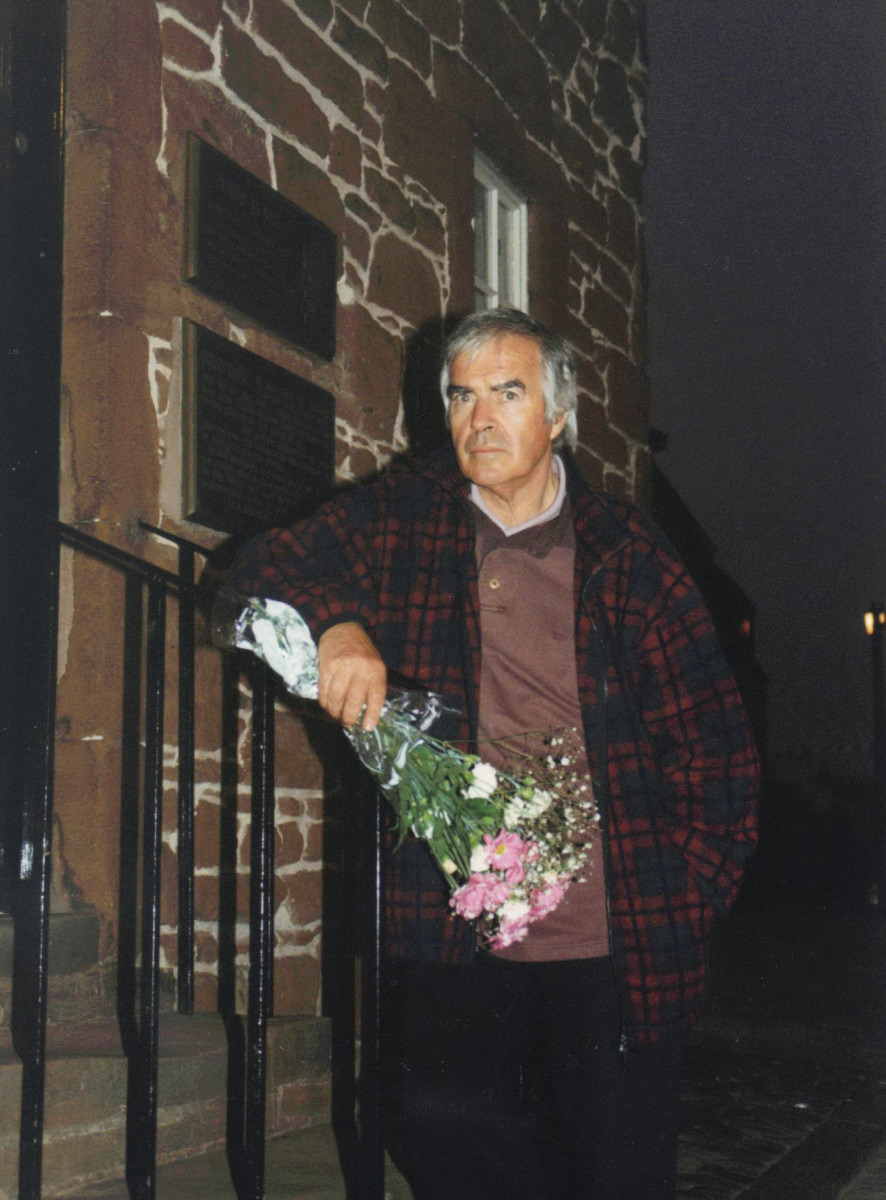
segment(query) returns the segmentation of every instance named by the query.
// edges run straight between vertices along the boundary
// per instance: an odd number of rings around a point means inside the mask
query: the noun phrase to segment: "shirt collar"
[[[561,513],[566,494],[566,482],[565,471],[559,456],[555,454],[552,458],[552,466],[557,478],[557,491],[554,499],[548,507],[536,516],[517,525],[511,526],[504,525],[489,508],[476,484],[472,484],[470,490],[470,500],[508,537],[552,520]]]

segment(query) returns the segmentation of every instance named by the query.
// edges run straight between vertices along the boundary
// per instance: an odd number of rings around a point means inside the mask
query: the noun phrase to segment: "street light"
[[[883,604],[872,604],[864,616],[865,629],[871,640],[872,659],[874,772],[875,776],[874,809],[874,827],[876,831],[878,895],[880,903],[886,904],[886,846],[883,842],[886,808],[886,686],[884,682],[884,664],[883,649],[886,614]]]

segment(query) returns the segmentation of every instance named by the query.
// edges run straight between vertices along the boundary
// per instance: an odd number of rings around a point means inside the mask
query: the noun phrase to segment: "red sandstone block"
[[[606,246],[616,259],[623,263],[627,271],[632,271],[639,263],[639,215],[636,206],[615,189],[609,188],[604,192],[603,199],[608,215],[608,233]]]
[[[540,21],[540,7],[539,0],[509,0],[507,7],[509,13],[524,34],[533,39],[538,35]]]
[[[275,959],[274,972],[274,1010],[277,1015],[316,1015],[321,986],[321,975],[318,961],[313,956],[301,955],[293,957],[285,957],[278,954]]]
[[[583,48],[584,33],[580,26],[565,12],[562,5],[548,4],[535,39],[537,45],[562,79],[568,79]]]
[[[403,7],[414,15],[431,36],[438,39],[451,46],[457,45],[460,37],[460,24],[458,6],[448,0],[403,0]]]
[[[599,272],[601,281],[606,288],[613,293],[627,306],[635,305],[636,300],[634,284],[634,279],[621,263],[616,260],[605,251],[601,251],[597,259],[597,268]]]
[[[419,181],[432,196],[448,206],[457,193],[467,190],[471,195],[472,165],[466,176],[460,174],[460,165],[465,159],[458,146],[463,145],[472,153],[470,128],[453,115],[454,109],[442,98],[435,98],[415,72],[393,58],[390,64],[390,86],[384,98],[384,108],[380,110],[384,120],[384,142],[387,156],[405,174]],[[425,131],[418,137],[417,131]]]
[[[415,201],[413,205],[413,214],[415,222],[414,235],[419,242],[433,253],[443,257],[446,253],[446,234],[442,220],[435,211]]]
[[[553,122],[552,139],[552,147],[561,160],[567,173],[577,179],[589,191],[593,188],[598,175],[608,174],[608,165],[604,157],[595,150],[584,131],[580,131],[561,117],[556,117]]]
[[[297,822],[290,820],[277,824],[275,840],[275,860],[277,868],[301,862],[305,851],[305,841],[300,828]]]
[[[242,101],[272,124],[296,137],[316,153],[326,157],[330,138],[329,120],[304,87],[288,77],[276,60],[261,52],[249,37],[226,21],[223,39],[223,66],[225,82]]]
[[[400,184],[382,175],[372,168],[367,168],[365,175],[366,193],[372,203],[388,218],[389,222],[404,232],[413,233],[415,225],[415,218],[412,204]]]
[[[630,460],[630,452],[627,440],[624,435],[610,425],[602,406],[590,403],[580,406],[579,415],[579,440],[590,448],[610,467],[623,471],[628,468]]]
[[[604,204],[584,188],[572,187],[568,216],[570,221],[577,226],[588,239],[600,246],[606,246],[609,235],[609,214]]]
[[[380,325],[361,304],[345,305],[340,311],[340,343],[348,379],[348,391],[359,403],[359,415],[355,423],[372,436],[389,436],[392,419],[398,400],[402,367],[403,346],[401,340]]]
[[[354,124],[359,125],[362,116],[364,97],[362,80],[356,69],[325,41],[321,38],[292,11],[277,0],[254,0],[254,20],[257,33],[275,47],[290,65],[336,105]]]
[[[330,169],[332,173],[349,184],[356,187],[360,185],[362,178],[362,147],[358,137],[342,125],[336,125],[332,131],[329,155]]]
[[[293,915],[294,923],[298,925],[307,925],[319,921],[322,915],[322,880],[319,871],[302,871],[277,875],[276,896],[278,907],[284,903]],[[308,936],[309,941],[315,936],[313,930]]]
[[[66,66],[67,120],[74,125],[119,132],[135,145],[156,151],[161,137],[162,121],[160,78],[161,68],[160,35],[155,4],[137,0],[127,6],[125,19],[109,19],[105,5],[72,4],[68,11]]]
[[[222,0],[175,0],[172,7],[192,24],[208,32],[214,31],[220,22],[222,7]]]
[[[425,79],[431,74],[431,48],[429,35],[422,23],[389,0],[372,0],[367,13],[367,22],[378,35],[388,50],[402,58]]]
[[[154,214],[157,205],[156,168],[143,149],[112,131],[94,130],[72,134],[66,148],[66,218],[69,229],[77,229],[77,237],[68,238],[65,245],[65,309],[67,316],[93,316],[102,311],[135,323],[144,317],[153,278],[148,253],[158,228]]]
[[[297,0],[299,10],[319,28],[326,29],[333,17],[334,11],[331,0]]]
[[[344,249],[351,259],[365,270],[369,264],[371,249],[371,243],[369,235],[365,228],[355,220],[347,218],[344,233]]]
[[[161,22],[161,42],[164,59],[172,62],[188,71],[200,72],[212,70],[214,62],[214,55],[211,47],[207,42],[196,35],[188,28],[172,18],[168,17]]]
[[[551,98],[548,71],[537,48],[493,0],[466,0],[463,19],[463,51],[468,61],[476,65],[491,82],[504,100],[517,114],[529,133],[544,144],[549,141],[551,122]]]
[[[440,319],[444,305],[440,279],[433,263],[429,257],[393,234],[386,234],[376,241],[371,267],[367,298],[396,313],[417,329],[427,321]]]
[[[621,350],[627,351],[630,345],[629,332],[629,316],[624,306],[595,282],[590,280],[590,285],[583,289],[583,306],[580,317],[594,329],[599,330],[607,340]]]
[[[64,452],[68,454],[67,470],[79,486],[72,505],[76,520],[102,519],[112,526],[129,526],[134,514],[156,517],[155,500],[159,474],[156,452],[157,425],[147,377],[147,344],[140,330],[118,320],[99,317],[67,323],[65,332],[63,370],[66,391]]]
[[[331,31],[332,39],[351,59],[364,67],[381,80],[388,80],[388,56],[383,43],[367,30],[357,25],[343,12],[339,12]]]

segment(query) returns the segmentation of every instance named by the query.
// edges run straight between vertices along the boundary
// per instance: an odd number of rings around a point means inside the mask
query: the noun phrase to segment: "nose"
[[[474,403],[471,414],[471,428],[477,432],[491,428],[494,424],[493,417],[494,410],[492,398],[477,396]]]

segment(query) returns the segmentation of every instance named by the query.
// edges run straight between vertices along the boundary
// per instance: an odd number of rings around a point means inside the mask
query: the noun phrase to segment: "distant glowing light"
[[[864,624],[867,635],[872,636],[875,630],[877,624],[882,625],[886,624],[886,613],[882,605],[873,605],[864,615]]]

